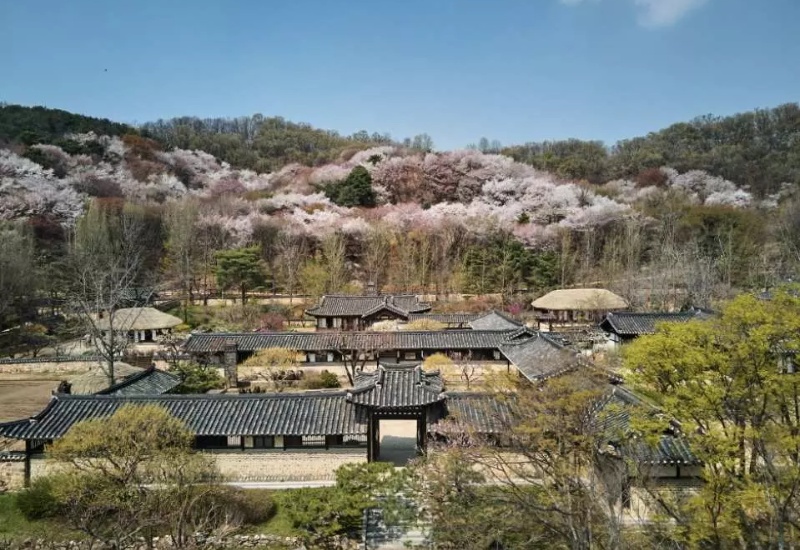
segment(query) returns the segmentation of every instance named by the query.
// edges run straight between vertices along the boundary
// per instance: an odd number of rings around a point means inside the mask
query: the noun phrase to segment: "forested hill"
[[[137,129],[129,125],[102,119],[39,106],[29,107],[0,103],[0,144],[17,144],[30,145],[36,143],[56,144],[63,139],[65,134],[76,134],[92,132],[98,135],[118,136],[126,134],[134,134],[138,133]]]
[[[293,163],[315,166],[335,161],[344,153],[393,143],[389,135],[362,131],[345,137],[334,131],[318,129],[307,124],[290,122],[280,117],[267,117],[257,114],[249,117],[200,119],[192,117],[181,117],[144,124],[142,128],[146,134],[170,146],[182,149],[202,150],[238,168],[250,169],[261,173],[275,171],[288,164]]]
[[[685,123],[678,123],[646,136],[623,140],[608,149],[602,142],[573,140],[533,143],[505,148],[502,152],[517,160],[554,173],[564,178],[600,183],[616,179],[639,179],[640,184],[649,184],[648,178],[654,174],[647,169],[670,166],[681,172],[692,170],[703,170],[749,188],[757,197],[777,192],[782,183],[800,183],[800,106],[796,103],[790,103],[771,109],[761,109],[726,117],[704,116]]]
[[[537,142],[484,152],[499,152],[565,179],[599,184],[618,179],[634,180],[641,185],[658,184],[661,177],[656,169],[667,165],[681,172],[701,170],[748,188],[757,198],[778,192],[784,183],[800,184],[800,106],[795,102],[770,109],[762,109],[726,117],[705,116],[639,137],[623,140],[610,147],[599,141],[570,140]],[[68,149],[75,145],[63,139],[64,134],[94,133],[98,135],[118,136],[137,133],[155,139],[163,149],[201,150],[236,168],[253,170],[259,173],[274,172],[291,163],[314,167],[346,160],[357,151],[381,145],[401,145],[410,152],[433,150],[433,140],[425,133],[396,143],[389,135],[362,131],[349,136],[276,117],[266,117],[259,114],[244,117],[203,119],[184,117],[147,123],[140,128],[54,109],[0,104],[0,143],[29,145],[35,143],[55,144]]]

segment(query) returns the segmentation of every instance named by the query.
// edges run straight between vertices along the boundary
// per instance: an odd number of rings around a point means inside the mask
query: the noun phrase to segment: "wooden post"
[[[31,464],[32,446],[30,440],[25,440],[25,449],[24,472],[24,487],[30,487],[31,475]]]
[[[417,419],[417,446],[418,454],[424,454],[426,450],[427,428],[426,415],[424,411]]]
[[[374,415],[370,412],[368,417],[367,436],[367,454],[368,462],[373,462],[375,459],[375,453],[374,444],[375,440],[374,435]]]

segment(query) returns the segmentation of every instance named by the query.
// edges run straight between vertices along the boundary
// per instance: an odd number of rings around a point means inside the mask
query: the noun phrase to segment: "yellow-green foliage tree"
[[[423,361],[423,366],[425,370],[435,370],[446,371],[455,367],[455,365],[452,359],[443,353],[436,353],[429,356]]]
[[[704,461],[703,477],[706,483],[695,497],[664,503],[664,510],[676,523],[678,536],[691,547],[716,548],[785,548],[800,543],[800,383],[795,364],[800,344],[800,299],[795,292],[778,291],[769,301],[745,294],[728,303],[713,320],[661,325],[655,334],[638,339],[626,349],[625,364],[634,374],[634,381],[659,398],[665,412],[681,422],[682,430],[696,455]]]
[[[286,371],[296,366],[298,351],[286,348],[268,348],[257,351],[242,363],[241,367],[250,368],[259,376],[263,377],[280,388],[277,382],[282,379]]]
[[[423,363],[424,370],[439,370],[446,379],[458,379],[465,384],[468,389],[481,375],[480,368],[467,357],[460,361],[456,362],[446,355],[441,353],[436,353],[426,358]]]
[[[139,537],[147,538],[160,534],[171,534],[179,547],[187,546],[197,530],[224,532],[237,524],[232,503],[233,492],[216,484],[218,476],[210,458],[192,450],[193,435],[182,422],[161,407],[125,405],[109,417],[86,420],[73,426],[68,433],[47,449],[48,456],[62,466],[60,473],[54,475],[50,485],[62,519],[94,541],[118,548],[124,547]]]

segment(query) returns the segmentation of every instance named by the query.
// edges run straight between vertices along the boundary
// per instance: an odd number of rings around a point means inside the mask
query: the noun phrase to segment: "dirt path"
[[[59,380],[55,379],[30,378],[26,379],[10,379],[3,375],[0,379],[0,422],[4,422],[29,417],[39,412],[46,406],[50,399],[52,391],[58,386]]]

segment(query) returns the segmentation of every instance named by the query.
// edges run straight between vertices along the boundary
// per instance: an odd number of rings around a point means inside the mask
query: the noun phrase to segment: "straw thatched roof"
[[[626,309],[629,305],[623,298],[606,289],[588,289],[561,289],[553,291],[533,301],[532,304],[535,309],[546,310],[607,311]]]
[[[179,318],[162,312],[154,308],[146,307],[139,308],[124,308],[114,311],[113,329],[121,331],[142,330],[169,329],[181,324],[182,320]],[[107,330],[109,326],[109,318],[107,314],[98,320],[98,327],[102,330]]]

